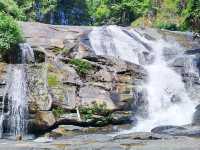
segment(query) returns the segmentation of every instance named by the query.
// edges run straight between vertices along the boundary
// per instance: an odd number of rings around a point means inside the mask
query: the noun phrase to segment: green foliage
[[[99,25],[106,24],[113,24],[124,25],[128,25],[135,19],[140,15],[144,13],[144,12],[147,8],[147,5],[145,4],[149,3],[149,0],[117,0],[119,1],[111,0],[95,0],[97,1],[91,0],[87,0],[88,7],[89,9],[89,13],[92,18],[93,24]],[[142,2],[144,1],[145,3]]]
[[[8,51],[6,50],[9,50],[14,47],[20,42],[22,41],[21,31],[20,30],[17,23],[12,17],[8,16],[7,17],[4,13],[0,13],[0,53],[4,53]]]
[[[68,62],[73,65],[78,73],[83,76],[87,74],[88,72],[89,74],[89,71],[93,68],[91,64],[87,61],[82,59],[72,59]]]
[[[37,0],[15,0],[19,6],[27,16],[28,20],[34,20],[46,23],[57,24],[68,24],[75,25],[86,24],[89,22],[88,9],[85,0]]]
[[[96,22],[103,23],[104,21],[104,23],[108,22],[108,21],[110,14],[110,8],[109,10],[108,6],[104,5],[102,5],[98,7],[95,14],[93,15],[95,18]]]
[[[94,114],[95,115],[99,115],[104,117],[99,119],[101,120],[106,117],[109,117],[111,113],[107,108],[106,104],[105,103],[101,104],[93,103],[93,105],[91,106],[80,107],[79,109],[81,116],[84,120],[93,119]]]
[[[141,17],[132,23],[133,26],[138,26],[145,25],[158,28],[172,30],[186,30],[191,28],[195,31],[199,30],[200,18],[199,20],[200,12],[200,0],[152,0],[152,1],[145,3],[147,4],[144,10],[145,10],[143,14],[143,18]]]
[[[59,84],[59,80],[57,76],[54,74],[48,74],[48,84],[50,87],[54,87],[58,85]]]
[[[86,25],[97,25],[114,24],[126,26],[131,24],[132,21],[134,26],[143,25],[162,28],[166,29],[175,30],[191,29],[194,31],[199,32],[200,20],[200,0],[66,0],[68,1],[62,0],[0,0],[0,11],[5,13],[19,20],[33,20],[47,23],[56,24]]]
[[[17,19],[20,20],[25,20],[25,14],[24,16],[23,12],[18,6],[15,1],[11,0],[0,0],[0,12],[2,12],[6,14],[7,15],[13,16],[12,17]]]
[[[183,11],[183,15],[185,18],[185,19],[182,25],[183,25],[184,28],[190,28],[195,31],[198,32],[200,32],[200,0],[189,0],[187,6],[187,8]]]
[[[64,109],[60,107],[55,107],[57,108],[53,108],[52,112],[54,115],[54,116],[58,118],[64,114],[65,114],[65,110]]]
[[[175,31],[179,30],[179,29],[176,24],[172,23],[166,23],[160,22],[156,22],[154,26],[161,29],[165,29],[173,31]]]

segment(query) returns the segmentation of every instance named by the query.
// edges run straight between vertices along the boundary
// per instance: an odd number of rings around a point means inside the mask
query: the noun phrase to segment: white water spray
[[[149,115],[148,118],[144,118],[138,117],[138,125],[128,132],[139,131],[149,131],[153,128],[157,126],[164,125],[182,125],[186,124],[191,123],[193,113],[195,109],[195,105],[190,99],[185,88],[185,85],[182,80],[182,77],[169,67],[163,56],[163,52],[166,48],[171,49],[176,51],[180,51],[181,47],[174,41],[174,43],[167,42],[162,39],[154,41],[149,40],[145,38],[142,34],[134,30],[124,32],[120,27],[114,26],[110,26],[101,28],[95,28],[89,35],[90,42],[93,49],[97,55],[105,55],[117,57],[130,62],[138,64],[143,61],[139,57],[143,52],[147,52],[153,55],[154,60],[150,64],[146,63],[143,67],[147,70],[149,79],[147,83],[143,87],[147,90],[148,96],[148,111]],[[145,47],[144,43],[150,47],[151,47],[151,52]]]

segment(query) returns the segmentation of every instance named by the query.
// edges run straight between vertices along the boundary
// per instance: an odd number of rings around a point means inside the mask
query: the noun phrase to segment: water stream
[[[147,70],[148,74],[148,81],[140,86],[147,91],[148,111],[148,117],[144,118],[144,117],[137,116],[138,124],[132,129],[127,132],[140,131],[149,131],[153,128],[157,126],[164,125],[182,125],[191,123],[193,114],[195,109],[195,105],[188,95],[186,88],[181,75],[177,73],[169,66],[167,61],[163,54],[166,49],[170,49],[180,54],[178,55],[184,55],[182,48],[176,41],[171,42],[163,39],[162,38],[158,39],[151,40],[145,37],[143,33],[138,30],[134,29],[126,30],[122,28],[115,26],[110,26],[106,27],[95,27],[89,35],[90,43],[94,52],[98,55],[104,55],[113,56],[136,64],[141,65]],[[190,66],[188,71],[194,71],[192,61],[186,64]]]
[[[24,136],[27,132],[27,117],[28,113],[27,96],[27,92],[28,86],[27,88],[26,73],[26,65],[27,63],[31,63],[35,61],[34,54],[33,50],[29,44],[25,43],[24,44],[20,44],[21,64],[10,64],[8,65],[7,74],[7,80],[6,85],[5,92],[2,103],[2,110],[0,116],[0,133],[1,137],[8,136],[12,137],[19,136]]]
[[[27,105],[26,96],[27,90],[25,69],[23,64],[19,64],[21,65],[10,65],[9,72],[8,85],[9,85],[7,93],[8,98],[9,102],[8,104],[9,106],[9,111],[7,114],[8,119],[7,122],[7,133],[12,136],[21,135],[25,135],[26,133],[26,120],[25,118],[27,114]]]

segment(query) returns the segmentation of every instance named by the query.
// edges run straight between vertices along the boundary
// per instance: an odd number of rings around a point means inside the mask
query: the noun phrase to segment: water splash
[[[186,124],[191,123],[193,113],[195,109],[195,104],[191,100],[187,93],[186,89],[181,76],[177,73],[169,66],[164,57],[163,54],[166,48],[177,52],[181,55],[185,55],[180,51],[183,51],[176,41],[172,43],[163,39],[158,39],[150,40],[144,36],[142,32],[135,30],[125,30],[122,28],[115,26],[109,26],[107,27],[98,27],[93,30],[89,35],[89,37],[92,48],[97,55],[107,55],[112,56],[134,63],[142,65],[147,70],[149,79],[147,83],[142,86],[147,90],[148,110],[148,116],[149,117],[145,118],[138,116],[138,125],[131,130],[125,132],[142,131],[149,131],[153,128],[157,126],[164,125],[182,125]],[[188,71],[191,72],[191,65]],[[193,62],[189,62],[190,65]],[[147,53],[148,57],[145,56]]]
[[[169,47],[172,46],[165,43],[167,42],[160,40],[155,43],[151,43],[155,54],[155,58],[154,62],[150,65],[144,66],[147,71],[149,76],[149,80],[146,86],[147,91],[148,95],[149,109],[149,116],[147,119],[139,118],[139,124],[132,130],[137,131],[149,131],[153,128],[157,126],[164,125],[183,125],[191,122],[192,117],[194,110],[195,105],[193,103],[190,99],[186,91],[185,86],[182,80],[182,77],[169,67],[168,67],[166,62],[164,60],[162,53],[165,47]]]

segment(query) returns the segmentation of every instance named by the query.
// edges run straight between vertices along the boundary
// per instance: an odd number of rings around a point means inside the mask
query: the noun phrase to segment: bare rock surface
[[[150,133],[138,133],[136,134],[131,134],[114,137],[104,134],[98,134],[78,135],[76,136],[57,139],[52,140],[45,138],[40,138],[36,140],[32,141],[22,141],[18,142],[5,140],[0,140],[0,150],[5,150],[3,149],[12,150],[42,150],[46,149],[51,150],[89,150],[87,149],[96,150],[100,149],[113,150],[128,150],[126,149],[133,150],[162,150],[160,149],[169,150],[199,150],[200,144],[200,139],[196,138],[181,137],[181,138],[154,134]]]

